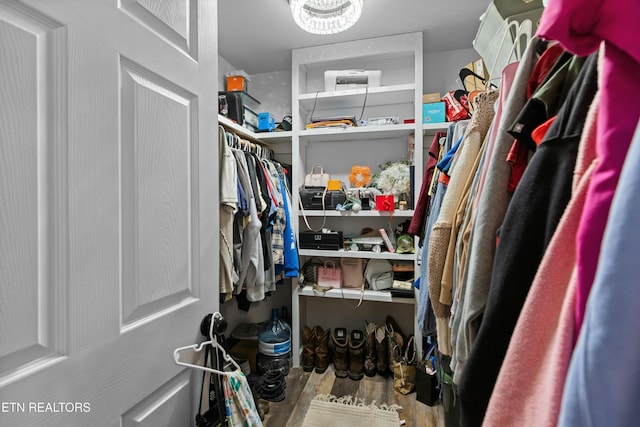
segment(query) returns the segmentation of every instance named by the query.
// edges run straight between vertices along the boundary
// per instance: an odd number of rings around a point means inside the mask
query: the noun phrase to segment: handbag
[[[322,267],[318,267],[318,284],[320,287],[335,288],[341,288],[341,269],[336,267],[334,261],[330,260],[327,260]]]
[[[318,269],[324,265],[324,264],[320,259],[316,258],[311,258],[303,264],[300,272],[299,279],[300,286],[318,284]]]
[[[394,390],[402,394],[408,394],[412,392],[416,385],[416,352],[414,336],[411,336],[408,342],[403,356],[393,363],[393,371],[394,379],[393,384]],[[394,351],[399,351],[398,349],[394,349]]]
[[[379,259],[375,259],[369,261],[365,270],[365,277],[371,290],[380,290],[387,289],[392,287],[394,277],[392,264],[387,260]]]
[[[208,372],[204,372],[203,376],[199,407],[198,412],[195,417],[194,427],[222,427],[225,418],[224,401],[224,394],[221,382],[219,377]],[[205,349],[204,366],[210,366],[217,369],[220,368],[219,358],[216,350],[208,344]],[[208,409],[203,412],[203,402],[208,403]]]
[[[418,363],[416,371],[416,400],[417,400],[429,406],[434,406],[438,401],[440,388],[437,376],[435,362],[435,357],[434,353],[436,345],[432,344],[425,357],[424,360]]]
[[[365,265],[365,260],[361,258],[341,258],[342,278],[342,288],[352,288],[359,289],[364,287],[365,283],[364,277]]]
[[[304,185],[307,188],[311,187],[320,188],[326,188],[330,179],[329,174],[325,173],[323,167],[319,165],[314,165],[310,173],[305,176]],[[320,172],[316,172],[317,169]]]

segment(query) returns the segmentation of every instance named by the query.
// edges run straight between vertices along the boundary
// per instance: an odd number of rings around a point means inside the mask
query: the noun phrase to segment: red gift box
[[[376,202],[376,210],[381,211],[394,211],[394,196],[392,195],[377,195],[375,200]]]

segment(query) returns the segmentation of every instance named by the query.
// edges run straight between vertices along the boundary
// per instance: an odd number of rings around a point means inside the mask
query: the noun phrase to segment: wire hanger
[[[240,366],[227,354],[225,350],[218,342],[213,332],[216,321],[224,318],[220,312],[215,312],[212,316],[210,323],[209,334],[209,340],[201,343],[177,348],[174,351],[174,359],[176,364],[209,372],[219,375],[223,375],[227,376],[236,375],[236,372],[241,370]],[[181,361],[180,352],[186,350],[190,350],[193,352],[198,353],[205,349],[206,345],[211,345],[220,351],[225,361],[230,363],[235,366],[236,370],[228,372],[218,370],[204,366]]]

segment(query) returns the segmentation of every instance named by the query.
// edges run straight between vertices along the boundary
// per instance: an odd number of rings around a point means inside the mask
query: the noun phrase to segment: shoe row
[[[349,377],[354,380],[359,380],[365,375],[371,377],[377,374],[388,375],[393,372],[393,365],[403,352],[406,339],[399,326],[391,316],[387,316],[385,324],[379,325],[372,322],[365,322],[364,330],[354,329],[349,333],[346,328],[335,328],[332,334],[330,329],[325,330],[319,326],[311,328],[303,325],[302,338],[303,343],[302,364],[303,370],[309,372],[314,370],[318,373],[324,373],[332,359],[336,376],[342,378]],[[332,348],[330,352],[330,343]]]

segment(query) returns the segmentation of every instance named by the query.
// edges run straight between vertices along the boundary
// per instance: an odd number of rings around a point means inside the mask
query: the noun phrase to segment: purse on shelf
[[[333,260],[327,260],[322,267],[318,267],[318,275],[317,282],[318,286],[325,288],[340,288],[341,286],[342,278],[341,269],[337,268]]]
[[[313,285],[318,283],[318,269],[325,264],[318,258],[311,258],[302,265],[299,277],[299,282],[301,286],[309,285]]]
[[[305,176],[304,185],[307,188],[311,187],[314,188],[327,188],[330,178],[329,174],[325,173],[323,167],[319,165],[314,165],[310,173]]]
[[[341,258],[342,278],[342,288],[351,288],[360,289],[364,287],[365,283],[364,274],[366,262],[361,258]]]

